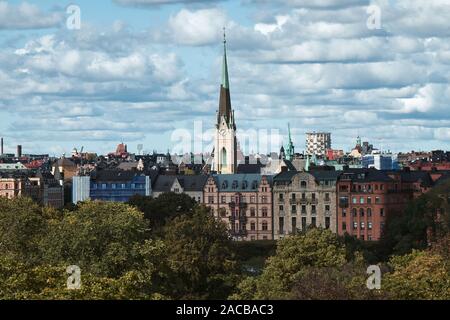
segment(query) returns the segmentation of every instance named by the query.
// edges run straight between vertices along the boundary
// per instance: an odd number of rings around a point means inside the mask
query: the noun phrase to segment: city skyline
[[[182,1],[122,0],[96,2],[76,1],[81,13],[81,30],[68,30],[66,4],[48,1],[0,1],[0,82],[0,136],[5,137],[5,152],[14,152],[17,144],[23,145],[25,153],[69,154],[74,147],[105,154],[123,140],[132,150],[139,144],[144,144],[144,149],[165,151],[173,148],[172,133],[180,127],[193,131],[194,121],[202,121],[204,131],[213,129],[219,99],[223,27],[227,28],[232,106],[236,113],[238,140],[240,130],[279,130],[283,143],[287,143],[287,123],[291,123],[292,137],[297,152],[304,151],[306,131],[332,132],[332,149],[352,150],[358,135],[380,149],[396,151],[450,149],[450,118],[447,110],[450,57],[449,30],[442,27],[449,18],[443,1],[398,1],[394,4],[387,1],[303,1],[301,6],[295,1]],[[375,3],[380,10],[380,28],[369,28],[367,7]],[[279,151],[280,142],[269,151]]]

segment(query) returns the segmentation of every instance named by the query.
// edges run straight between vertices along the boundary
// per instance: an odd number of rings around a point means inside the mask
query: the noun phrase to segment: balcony
[[[244,209],[247,208],[247,203],[243,202],[241,202],[237,203],[233,201],[229,203],[229,207],[232,209],[236,209],[234,208],[239,207],[240,209]]]

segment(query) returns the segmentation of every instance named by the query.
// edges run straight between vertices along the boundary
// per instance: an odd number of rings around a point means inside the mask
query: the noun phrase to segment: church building
[[[217,113],[217,117],[213,163],[212,170],[220,174],[235,174],[237,171],[237,150],[236,127],[234,113],[231,106],[230,89],[227,60],[226,43],[225,33],[224,36],[224,50],[222,72],[222,78],[220,92],[219,109]]]

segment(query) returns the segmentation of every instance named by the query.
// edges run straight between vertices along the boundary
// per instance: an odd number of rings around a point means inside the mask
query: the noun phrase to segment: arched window
[[[364,217],[364,213],[365,213],[363,208],[361,208],[360,211],[360,216],[363,217]]]
[[[300,185],[302,189],[303,188],[306,188],[307,186],[307,182],[305,181],[301,181]]]
[[[221,165],[223,166],[227,166],[227,152],[225,148],[225,147],[222,148],[221,157]]]

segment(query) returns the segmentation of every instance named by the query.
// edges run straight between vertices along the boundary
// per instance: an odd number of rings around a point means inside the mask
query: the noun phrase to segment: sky
[[[294,145],[299,153],[305,149],[305,132],[323,131],[332,132],[332,147],[349,151],[356,143],[357,136],[383,150],[401,151],[443,149],[450,150],[450,1],[446,0],[192,0],[83,0],[68,2],[59,0],[19,1],[0,1],[0,134],[5,140],[5,151],[13,153],[16,145],[21,144],[25,153],[69,154],[74,147],[97,153],[109,153],[123,140],[134,153],[140,143],[147,152],[177,150],[181,138],[200,136],[193,128],[201,126],[201,132],[211,133],[216,120],[223,50],[223,28],[226,27],[231,96],[239,137],[256,131],[259,136],[272,131],[276,137],[265,147],[261,141],[243,143],[244,152],[277,151],[287,140],[287,127],[290,122]],[[71,4],[80,8],[80,28],[67,28],[72,16],[65,11]],[[208,152],[211,146],[206,138],[202,151]]]

